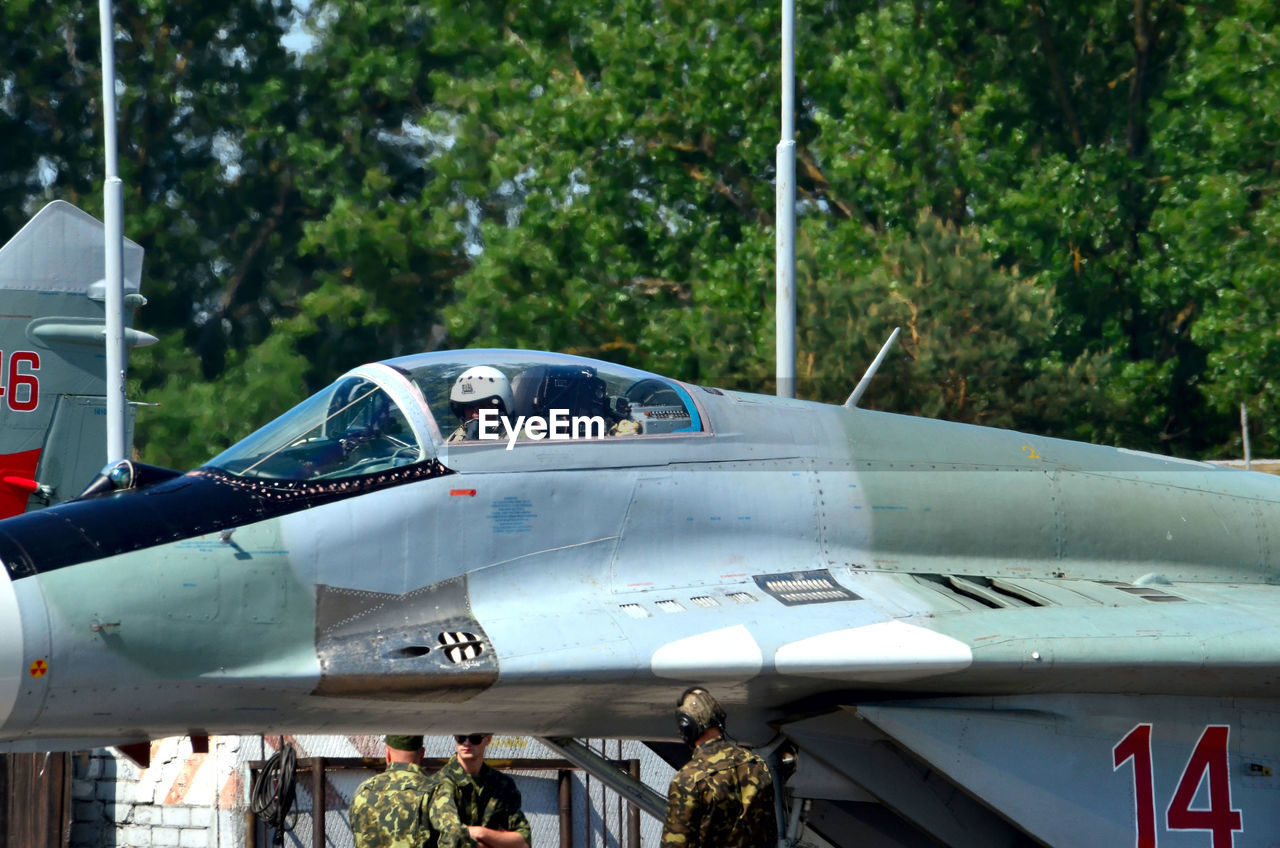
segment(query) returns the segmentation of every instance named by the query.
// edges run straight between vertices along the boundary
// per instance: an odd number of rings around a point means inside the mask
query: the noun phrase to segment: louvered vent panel
[[[439,635],[438,640],[449,660],[455,664],[460,664],[468,660],[474,659],[483,653],[483,644],[474,634],[465,632],[444,632]]]
[[[776,574],[756,575],[753,579],[762,590],[782,603],[789,606],[856,600],[861,600],[859,596],[837,583],[828,570],[821,570]]]

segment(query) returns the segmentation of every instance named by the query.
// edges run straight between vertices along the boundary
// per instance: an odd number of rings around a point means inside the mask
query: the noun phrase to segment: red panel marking
[[[450,496],[459,496],[474,497],[477,493],[477,489],[450,489]]]

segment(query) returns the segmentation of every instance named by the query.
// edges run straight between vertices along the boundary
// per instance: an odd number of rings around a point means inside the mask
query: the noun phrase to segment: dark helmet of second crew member
[[[715,698],[704,688],[695,686],[688,689],[682,694],[676,705],[676,720],[681,735],[685,742],[693,747],[701,736],[708,730],[714,727],[725,733],[726,713]]]
[[[521,414],[547,417],[553,410],[562,409],[571,416],[605,415],[608,407],[607,388],[594,367],[583,365],[544,365],[532,367],[517,375],[512,384],[516,410]]]
[[[499,370],[490,366],[476,366],[466,370],[459,375],[453,384],[450,395],[451,412],[462,421],[466,421],[468,408],[489,407],[496,409],[500,415],[507,415],[514,407],[510,383],[505,375]]]

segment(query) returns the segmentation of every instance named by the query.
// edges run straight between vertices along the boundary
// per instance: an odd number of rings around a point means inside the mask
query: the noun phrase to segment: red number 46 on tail
[[[27,351],[15,351],[8,358],[6,378],[0,389],[0,396],[5,399],[10,410],[21,412],[35,411],[39,404],[39,377],[34,373],[40,369],[40,357],[38,353]],[[0,363],[5,355],[0,351]]]

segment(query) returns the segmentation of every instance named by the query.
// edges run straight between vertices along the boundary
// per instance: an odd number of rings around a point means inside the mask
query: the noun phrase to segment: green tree
[[[1239,455],[1240,437],[1235,423],[1239,403],[1248,404],[1256,454],[1273,456],[1280,452],[1280,305],[1280,248],[1275,237],[1280,227],[1280,80],[1280,10],[1268,3],[1241,2],[1235,16],[1188,8],[1185,19],[1190,41],[1184,69],[1154,122],[1158,124],[1165,199],[1153,223],[1160,253],[1169,257],[1158,277],[1161,289],[1189,288],[1196,297],[1185,306],[1184,330],[1203,353],[1203,370],[1194,376],[1219,425],[1204,427],[1203,439],[1214,451]]]
[[[292,10],[287,0],[235,0],[213,3],[196,0],[114,2],[120,175],[125,186],[125,233],[146,248],[144,291],[150,302],[138,315],[138,323],[165,341],[132,357],[133,396],[163,404],[140,414],[137,439],[144,449],[153,431],[165,434],[166,447],[155,453],[159,461],[186,457],[200,384],[225,372],[228,351],[264,339],[308,268],[295,257],[303,220],[295,175],[282,165],[279,128],[295,124],[298,68],[280,42]],[[7,139],[0,179],[0,221],[12,233],[46,200],[67,199],[101,218],[103,177],[100,32],[97,4],[79,0],[52,6],[19,1],[0,6],[0,125]],[[245,395],[237,388],[218,393],[217,404],[231,416]],[[283,394],[294,397],[301,386],[291,384]]]
[[[586,353],[708,383],[773,390],[773,169],[777,125],[778,10],[727,0],[689,6],[627,0],[601,10],[533,0],[456,4],[319,0],[308,8],[314,48],[295,58],[278,48],[290,7],[256,0],[221,5],[158,0],[121,14],[129,133],[125,149],[131,234],[148,246],[148,292],[156,296],[141,321],[166,342],[134,358],[143,398],[165,402],[139,425],[150,458],[192,464],[356,362],[445,345],[529,346]],[[1258,0],[1225,7],[1095,0],[1069,5],[890,1],[829,5],[801,0],[797,21],[801,393],[839,402],[896,322],[911,329],[865,404],[1193,455],[1229,444],[1239,398],[1272,410],[1273,306],[1276,123],[1275,10]],[[92,36],[66,40],[88,18],[84,3],[62,14],[17,2],[0,12],[7,55],[0,119],[20,135],[0,173],[2,212],[14,226],[46,192],[95,206]],[[1270,414],[1259,448],[1276,444]],[[176,443],[198,420],[202,437]]]
[[[511,38],[520,86],[492,79],[452,80],[458,103],[476,102],[482,92],[501,92],[486,125],[464,135],[488,140],[485,169],[469,182],[478,197],[519,198],[518,215],[495,204],[481,223],[484,252],[459,283],[459,300],[446,309],[454,337],[483,344],[560,347],[632,362],[692,379],[770,391],[773,371],[772,140],[777,137],[775,59],[778,54],[776,11],[723,3],[675,11],[638,2],[583,22],[559,49],[524,49],[532,40],[524,30]],[[850,362],[863,366],[890,328],[893,296],[883,265],[920,238],[936,256],[950,253],[933,226],[917,234],[917,222],[937,215],[961,225],[973,222],[967,166],[980,148],[953,126],[972,82],[942,72],[980,51],[962,35],[968,11],[946,7],[927,21],[908,3],[830,16],[802,8],[804,55],[831,58],[802,75],[800,174],[802,201],[802,387],[823,396],[836,384],[848,394]],[[931,305],[913,316],[913,347],[923,338],[937,340],[914,353],[920,366],[937,361],[953,318],[946,306],[993,321],[987,332],[968,334],[945,374],[925,376],[916,368],[894,397],[907,409],[942,411],[968,421],[993,418],[996,397],[1010,403],[997,420],[1010,425],[1023,413],[1062,432],[1075,432],[1086,405],[1045,404],[1035,391],[1066,397],[1047,375],[1096,386],[1107,346],[1056,355],[1052,340],[1062,319],[1046,293],[1036,321],[1019,328],[1033,335],[1011,350],[1007,333],[1018,328],[986,306],[1001,300],[1015,302],[1044,280],[999,274],[980,246],[963,237],[964,248],[948,272],[929,276]],[[936,406],[934,393],[940,380],[983,386],[961,403]],[[1088,358],[1091,377],[1083,382],[1068,364]],[[981,292],[987,304],[957,304],[961,297]],[[1006,380],[991,372],[1017,355]],[[844,315],[843,334],[827,328],[835,314]],[[1047,407],[1062,411],[1065,421],[1045,419]],[[973,373],[957,373],[964,363],[986,365]],[[1020,392],[1001,394],[996,385],[1020,386]],[[644,17],[649,25],[639,32],[629,22]]]
[[[803,279],[802,340],[810,354],[797,370],[805,395],[835,403],[843,402],[894,326],[903,328],[901,340],[861,405],[990,426],[1028,428],[1042,433],[1057,430],[1082,407],[1091,405],[1093,414],[1114,412],[1100,407],[1098,379],[1104,362],[1084,354],[1067,361],[1050,342],[1057,319],[1054,291],[1036,278],[1023,276],[1017,268],[1000,268],[982,246],[980,235],[922,212],[914,227],[868,245],[859,228],[845,226],[805,245],[805,266],[829,269],[826,275]],[[856,357],[842,361],[819,360],[817,351],[852,351]]]

